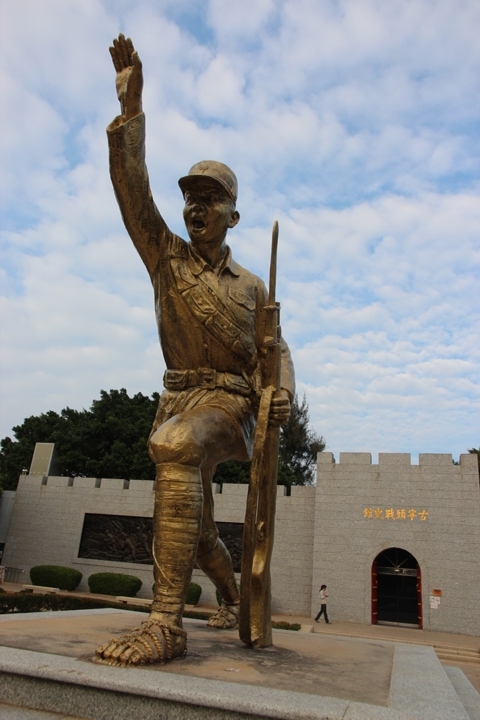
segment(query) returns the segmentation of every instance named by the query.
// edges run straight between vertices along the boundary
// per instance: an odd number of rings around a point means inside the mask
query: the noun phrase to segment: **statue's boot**
[[[197,551],[202,517],[203,495],[199,468],[175,463],[162,463],[157,466],[157,478],[154,517],[153,555],[154,565],[154,598],[149,618],[138,628],[99,647],[96,651],[95,661],[103,664],[125,666],[163,663],[186,653],[186,633],[183,629],[182,619],[185,602]]]
[[[196,560],[199,567],[213,583],[221,596],[222,602],[217,612],[208,619],[208,626],[223,629],[235,627],[238,622],[240,597],[230,554],[222,541],[219,537],[218,530],[214,521],[213,508],[212,479],[215,468],[202,470],[202,478],[204,494],[204,502],[202,528]]]

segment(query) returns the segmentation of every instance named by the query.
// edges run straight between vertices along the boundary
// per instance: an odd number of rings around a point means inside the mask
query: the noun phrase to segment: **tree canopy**
[[[0,479],[4,490],[16,488],[18,477],[24,468],[29,468],[36,442],[55,442],[58,470],[60,474],[68,476],[133,478],[140,479],[155,479],[155,468],[147,453],[147,441],[156,411],[159,395],[154,392],[151,397],[138,393],[130,398],[125,389],[101,391],[99,399],[93,401],[90,409],[78,411],[67,407],[59,413],[52,411],[25,419],[22,424],[13,428],[15,440],[7,437],[0,442]]]
[[[78,411],[67,407],[59,413],[51,411],[24,419],[23,424],[13,427],[14,439],[6,436],[0,443],[0,485],[5,490],[16,489],[19,475],[30,466],[36,442],[55,442],[58,472],[64,476],[103,477],[152,480],[155,476],[155,468],[147,453],[147,441],[158,404],[159,394],[154,392],[151,397],[138,393],[130,397],[125,389],[101,391],[100,399],[94,400],[89,410]],[[309,427],[308,407],[305,396],[300,404],[295,396],[290,421],[281,431],[279,466],[279,483],[287,486],[312,484],[314,477],[314,465],[317,453],[325,448],[325,441]],[[218,466],[214,481],[222,483],[249,483],[249,464],[229,461]]]

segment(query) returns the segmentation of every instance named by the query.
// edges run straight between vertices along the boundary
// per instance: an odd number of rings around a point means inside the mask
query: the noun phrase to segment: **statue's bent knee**
[[[178,424],[171,424],[167,423],[159,428],[151,437],[148,444],[148,448],[149,456],[155,464],[166,463],[172,462],[191,466],[200,467],[204,454],[204,448],[199,442],[195,440],[186,423]]]

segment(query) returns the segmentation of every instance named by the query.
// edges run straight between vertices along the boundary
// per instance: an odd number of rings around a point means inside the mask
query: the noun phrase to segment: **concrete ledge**
[[[301,627],[300,632],[314,633],[314,625],[306,624],[301,624]]]
[[[390,706],[397,709],[401,708],[417,717],[427,720],[470,720],[464,707],[432,647],[397,644],[395,648],[390,694]]]
[[[31,584],[23,584],[21,589],[31,592],[48,593],[55,594],[60,592],[60,589],[46,586],[39,586]]]
[[[128,596],[116,596],[116,601],[126,604],[141,606],[149,606],[152,604],[152,600],[150,599],[130,597]]]
[[[255,720],[262,718],[280,718],[286,720],[338,720],[358,718],[365,720],[401,720],[405,715],[392,714],[385,708],[377,708],[382,714],[345,715],[351,703],[345,700],[315,696],[199,678],[185,677],[167,673],[156,673],[140,669],[124,669],[91,664],[60,656],[3,647],[0,665],[0,698],[3,702],[32,708],[81,716],[95,720],[130,720],[134,716],[147,720],[156,720],[160,717],[175,720],[226,720],[232,718]],[[353,703],[360,710],[361,704]]]

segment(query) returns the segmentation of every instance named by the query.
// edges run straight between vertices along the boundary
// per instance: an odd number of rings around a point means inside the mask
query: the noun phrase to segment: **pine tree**
[[[318,452],[322,452],[326,446],[324,438],[316,433],[309,425],[309,411],[305,393],[300,404],[296,394],[294,398],[288,423],[281,428],[280,437],[279,472],[279,483],[287,486],[296,485],[312,485],[315,481],[315,465]]]

